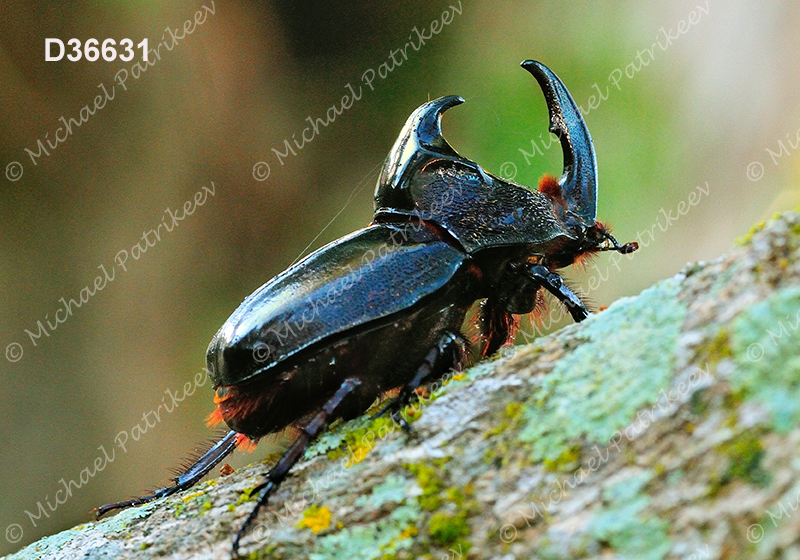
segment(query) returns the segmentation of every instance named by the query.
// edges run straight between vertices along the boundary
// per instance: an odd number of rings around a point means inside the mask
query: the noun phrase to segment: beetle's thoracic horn
[[[571,213],[580,218],[584,226],[594,226],[596,216],[597,182],[597,165],[592,141],[588,129],[576,104],[561,80],[546,66],[536,61],[526,60],[520,65],[535,77],[545,96],[548,107],[550,120],[550,131],[559,137],[563,150],[564,172],[559,182],[565,200]]]
[[[444,157],[461,160],[461,156],[447,143],[441,132],[441,117],[443,112],[452,107],[464,102],[463,98],[454,95],[443,97],[427,102],[414,111],[407,120],[385,162],[377,182],[375,194],[375,209],[386,208],[413,210],[414,202],[407,191],[409,178],[417,172],[419,167],[432,159]]]
[[[465,99],[456,95],[442,97],[425,104],[417,110],[413,121],[414,133],[415,138],[419,145],[429,149],[433,148],[440,152],[446,152],[450,151],[457,156],[456,152],[451,148],[443,136],[441,128],[441,118],[443,113],[448,109],[463,103]]]
[[[416,163],[415,159],[421,159],[432,152],[440,156],[444,155],[456,158],[460,157],[447,142],[443,136],[441,129],[441,117],[443,112],[452,107],[465,102],[460,96],[445,96],[426,103],[413,112],[407,121],[390,153],[384,165],[378,181],[378,185],[385,185],[394,188],[400,188],[401,179],[406,171]]]

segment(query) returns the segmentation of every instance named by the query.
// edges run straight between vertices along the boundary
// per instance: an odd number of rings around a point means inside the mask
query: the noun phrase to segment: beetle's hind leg
[[[237,432],[231,431],[214,444],[212,448],[206,452],[174,479],[175,484],[156,490],[153,494],[125,501],[100,506],[95,511],[95,517],[98,518],[110,511],[147,503],[176,493],[192,486],[200,480],[236,448]]]
[[[352,377],[345,379],[334,395],[325,404],[306,426],[301,431],[299,436],[267,475],[267,480],[255,489],[259,494],[254,508],[249,514],[235,536],[232,549],[232,556],[237,559],[240,541],[246,531],[255,519],[261,507],[267,504],[271,492],[279,486],[290,470],[303,455],[313,440],[326,428],[338,409],[349,395],[355,391],[362,383],[357,379]]]
[[[407,432],[411,431],[407,423],[398,414],[401,408],[408,403],[418,388],[431,379],[443,376],[448,370],[460,368],[466,360],[469,345],[462,335],[451,332],[444,333],[435,346],[430,350],[410,381],[405,384],[398,396],[388,402],[374,416],[379,417],[391,411],[392,416]]]

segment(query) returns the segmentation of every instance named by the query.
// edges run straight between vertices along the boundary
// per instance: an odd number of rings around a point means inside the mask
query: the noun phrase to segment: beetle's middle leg
[[[451,332],[445,332],[435,346],[429,351],[413,377],[403,387],[400,393],[396,398],[392,399],[375,414],[376,418],[390,411],[394,417],[404,405],[408,402],[419,387],[429,379],[442,376],[450,369],[458,369],[465,361],[468,351],[468,344],[462,335]],[[405,430],[410,431],[406,422],[400,418],[400,422]]]
[[[240,541],[247,529],[252,523],[256,517],[260,508],[266,504],[272,491],[278,487],[290,470],[303,455],[311,443],[321,432],[325,430],[337,410],[345,400],[347,396],[354,392],[362,383],[357,379],[352,377],[345,379],[334,395],[323,406],[303,429],[297,438],[269,473],[265,482],[256,487],[253,491],[260,491],[254,508],[249,514],[235,536],[233,543],[232,554],[234,558],[238,557],[238,550]]]

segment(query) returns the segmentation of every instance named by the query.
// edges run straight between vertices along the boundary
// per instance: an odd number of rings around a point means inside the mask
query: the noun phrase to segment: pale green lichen
[[[333,560],[343,558],[355,560],[373,560],[382,556],[394,554],[401,550],[410,548],[413,543],[414,527],[421,513],[418,504],[413,500],[408,503],[396,508],[388,517],[377,522],[361,526],[347,527],[336,533],[319,538],[316,542],[315,552],[307,555],[310,560]]]
[[[393,474],[389,474],[384,481],[384,482],[374,487],[369,495],[358,497],[354,505],[359,508],[366,507],[377,511],[383,506],[389,503],[399,504],[405,500],[410,483],[406,478]]]
[[[182,516],[186,511],[187,507],[185,503],[177,503],[173,508],[173,513],[174,517],[178,518]]]
[[[603,488],[601,505],[594,507],[585,526],[567,536],[563,531],[548,531],[542,536],[536,555],[543,560],[572,560],[576,558],[598,558],[607,556],[624,560],[663,560],[670,551],[669,524],[651,512],[652,500],[647,496],[646,487],[657,476],[654,471],[648,470],[629,475],[623,480],[619,480]],[[607,553],[609,548],[613,550],[613,554]]]
[[[494,375],[496,373],[497,367],[496,361],[503,358],[504,354],[507,352],[513,352],[513,349],[501,349],[496,355],[491,358],[482,361],[466,370],[460,379],[454,379],[450,382],[463,383],[472,382],[481,378]],[[441,390],[439,391],[444,391],[444,386]]]
[[[14,554],[7,556],[5,560],[20,560],[37,559],[50,555],[57,556],[60,549],[74,539],[97,531],[98,538],[102,539],[104,535],[111,533],[118,533],[124,531],[131,523],[137,519],[149,517],[156,508],[157,503],[150,503],[141,506],[123,510],[113,517],[101,521],[94,524],[85,524],[44,538],[26,547]]]
[[[315,506],[308,508],[304,513],[299,525],[312,529],[325,530],[332,533],[314,539],[314,553],[303,552],[303,556],[315,560],[329,560],[341,558],[351,558],[357,560],[370,560],[379,558],[390,557],[401,550],[410,548],[418,531],[416,526],[421,515],[422,511],[417,500],[407,498],[408,492],[413,485],[412,481],[400,475],[391,474],[380,484],[374,487],[369,495],[360,496],[353,505],[357,508],[378,511],[388,504],[392,505],[392,514],[375,522],[347,527],[338,524],[339,530],[331,525],[328,508]],[[285,553],[291,557],[291,551],[278,546],[278,549],[262,550],[261,553],[269,552],[266,557],[273,557],[273,553],[279,555]]]
[[[306,451],[304,457],[307,460],[319,455],[338,450],[342,445],[349,434],[354,431],[365,429],[373,420],[370,416],[365,415],[350,421],[338,424],[332,428],[322,433],[310,447]]]
[[[47,554],[56,552],[64,545],[85,532],[77,528],[73,528],[50,536],[45,537],[40,540],[5,558],[5,560],[25,560],[39,558]]]
[[[573,445],[566,448],[559,457],[553,460],[545,459],[543,462],[545,468],[552,472],[562,472],[571,473],[580,467],[581,453],[581,448],[577,445]]]
[[[378,441],[394,431],[399,431],[401,427],[388,417],[373,418],[365,415],[366,422],[359,422],[353,425],[344,433],[340,446],[326,453],[329,459],[334,459],[344,456],[349,456],[347,468],[363,461],[372,450]]]
[[[765,300],[750,307],[739,315],[732,323],[730,331],[731,347],[737,367],[732,372],[730,377],[732,389],[746,399],[756,399],[769,411],[773,428],[779,432],[785,433],[800,421],[800,286],[793,286],[777,291]]]
[[[589,532],[597,541],[608,544],[616,553],[616,557],[622,560],[662,560],[670,550],[669,527],[667,522],[647,512],[652,500],[642,491],[655,474],[649,470],[617,483],[604,490],[603,496],[605,505],[596,511],[589,524]]]
[[[140,506],[123,510],[112,517],[96,524],[96,528],[104,533],[111,532],[119,532],[124,530],[132,522],[137,519],[149,517],[157,507],[159,501]]]
[[[619,300],[600,316],[589,319],[574,336],[582,343],[556,363],[552,372],[538,379],[531,398],[526,403],[526,425],[520,433],[520,440],[530,442],[533,460],[557,461],[578,440],[606,444],[616,431],[623,429],[635,418],[637,412],[657,402],[659,390],[668,389],[674,364],[675,348],[686,310],[678,297],[681,286],[679,280],[672,278],[644,291],[639,297]]]

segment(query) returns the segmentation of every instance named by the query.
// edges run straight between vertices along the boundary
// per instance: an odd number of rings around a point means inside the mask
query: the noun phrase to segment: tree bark
[[[688,265],[681,273],[555,334],[503,352],[499,358],[480,363],[422,400],[413,416],[413,435],[404,434],[390,420],[365,417],[334,427],[315,444],[276,493],[242,543],[242,553],[256,558],[347,559],[402,558],[678,559],[795,558],[800,554],[800,460],[797,452],[800,435],[800,214],[789,213],[755,228],[729,254],[712,262]],[[42,539],[8,558],[229,558],[233,535],[253,506],[248,491],[261,482],[269,465],[256,464],[177,495]]]

